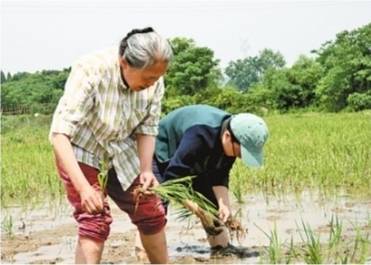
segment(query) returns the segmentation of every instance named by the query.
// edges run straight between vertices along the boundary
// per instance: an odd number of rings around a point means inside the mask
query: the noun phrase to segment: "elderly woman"
[[[108,236],[112,220],[107,198],[107,193],[120,208],[127,213],[139,231],[141,239],[149,259],[153,263],[167,263],[168,258],[164,228],[166,222],[164,209],[158,197],[153,196],[139,201],[136,209],[132,193],[133,187],[142,184],[144,189],[157,183],[152,171],[152,160],[161,109],[161,101],[164,91],[163,76],[172,57],[172,51],[168,41],[149,28],[133,30],[121,41],[119,48],[109,49],[83,57],[74,63],[65,86],[65,90],[54,114],[50,132],[50,139],[53,145],[58,172],[64,184],[69,201],[75,209],[74,216],[78,224],[78,240],[75,259],[75,263],[99,263],[101,259],[104,243]],[[115,177],[110,177],[105,191],[98,184],[99,162],[108,157],[111,168],[116,172]]]

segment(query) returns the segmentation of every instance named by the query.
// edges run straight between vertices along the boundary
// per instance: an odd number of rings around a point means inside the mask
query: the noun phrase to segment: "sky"
[[[283,1],[275,0],[266,1],[232,0],[151,0],[11,0],[1,0],[1,70],[13,73],[22,71],[33,72],[40,70],[59,70],[70,66],[72,62],[81,56],[119,43],[130,29],[151,26],[165,38],[185,37],[194,39],[198,46],[206,46],[213,50],[223,69],[230,61],[258,55],[259,51],[266,48],[281,52],[285,58],[288,65],[292,65],[300,54],[310,55],[310,51],[319,48],[324,42],[335,39],[337,33],[346,30],[352,30],[365,25],[371,22],[371,1],[330,1],[310,0]]]

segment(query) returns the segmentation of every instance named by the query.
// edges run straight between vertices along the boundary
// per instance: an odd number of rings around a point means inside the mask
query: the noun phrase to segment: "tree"
[[[247,90],[254,84],[260,81],[263,77],[266,71],[270,69],[280,69],[285,65],[285,61],[283,56],[279,52],[275,52],[269,49],[265,49],[260,52],[258,56],[251,56],[243,59],[239,59],[236,61],[231,61],[226,68],[225,73],[230,79],[229,83],[235,86],[241,90]]]
[[[292,84],[288,78],[288,74],[289,70],[287,69],[282,69],[276,70],[271,68],[265,75],[262,82],[263,86],[266,90],[271,92],[266,94],[271,97],[271,103],[274,108],[286,110],[292,107],[300,106],[300,100],[299,96],[300,92],[300,86],[296,84]]]
[[[323,106],[328,110],[333,111],[339,111],[348,105],[348,96],[354,93],[363,94],[368,92],[371,88],[371,52],[370,48],[371,40],[371,23],[350,32],[344,31],[336,35],[336,41],[331,41],[324,43],[318,51],[314,51],[318,56],[317,60],[323,67],[325,72],[323,77],[319,82],[315,92],[318,103]]]
[[[1,74],[0,79],[0,83],[2,84],[6,82],[6,77],[3,71],[1,70],[0,76]]]
[[[2,107],[4,110],[11,109],[9,110],[22,108],[25,106],[39,112],[51,112],[57,103],[63,93],[63,89],[69,73],[69,69],[65,69],[62,71],[44,71],[33,73],[15,73],[12,78],[2,85],[1,93]]]
[[[294,64],[287,72],[287,76],[290,83],[298,86],[297,94],[295,96],[297,100],[295,107],[306,107],[310,105],[314,102],[315,98],[315,89],[319,81],[323,75],[323,69],[321,65],[313,59],[305,56],[300,56],[298,60]]]
[[[369,91],[361,94],[356,92],[348,96],[347,101],[349,105],[350,109],[357,111],[363,110],[366,109],[371,109],[371,90]]]
[[[174,38],[171,42],[174,53],[174,59],[171,64],[165,79],[168,95],[175,95],[179,94],[188,95],[194,95],[199,91],[207,88],[209,85],[217,83],[221,76],[220,71],[217,67],[219,61],[214,58],[214,54],[212,50],[206,47],[197,47],[195,43],[192,39],[178,38]]]

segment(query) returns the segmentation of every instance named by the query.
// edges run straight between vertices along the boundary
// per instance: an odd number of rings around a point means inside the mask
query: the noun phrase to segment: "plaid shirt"
[[[73,64],[71,72],[66,82],[64,94],[61,98],[54,114],[49,137],[54,133],[61,133],[70,137],[74,152],[78,161],[99,169],[99,161],[108,155],[111,159],[111,165],[115,168],[118,177],[124,189],[128,188],[133,180],[139,173],[139,160],[135,135],[137,133],[156,136],[158,132],[158,125],[161,109],[161,101],[164,91],[163,79],[161,78],[152,86],[139,92],[135,92],[126,87],[122,81],[118,59],[118,48],[103,51],[82,58]]]

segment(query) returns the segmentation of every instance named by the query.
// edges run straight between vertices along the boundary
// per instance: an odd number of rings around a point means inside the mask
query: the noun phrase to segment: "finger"
[[[85,207],[86,211],[90,214],[93,214],[95,210],[95,209],[94,205],[89,201],[91,200],[86,200],[85,203]]]
[[[103,208],[103,203],[101,195],[97,192],[95,192],[92,197],[88,200],[89,204],[88,204],[90,208],[92,214],[94,214],[102,212]]]
[[[103,199],[102,198],[101,194],[97,192],[94,197],[93,199],[94,207],[97,212],[102,212],[104,207]]]
[[[222,219],[224,223],[227,221],[228,217],[228,215],[224,215],[223,219]]]
[[[157,179],[155,177],[152,182],[152,185],[155,187],[160,185]]]
[[[145,178],[143,174],[140,174],[139,176],[139,180],[140,184],[142,184],[143,185],[145,181]]]
[[[144,191],[146,191],[150,185],[151,183],[151,179],[146,178],[143,183],[143,186],[142,187]]]
[[[223,213],[221,211],[218,216],[219,218],[219,219],[223,220]]]
[[[224,223],[227,221],[229,214],[223,211],[221,211],[219,215],[220,220]]]
[[[83,211],[86,212],[88,212],[89,214],[89,210],[85,202],[81,202],[81,206]]]

